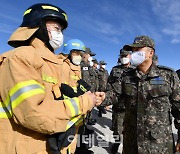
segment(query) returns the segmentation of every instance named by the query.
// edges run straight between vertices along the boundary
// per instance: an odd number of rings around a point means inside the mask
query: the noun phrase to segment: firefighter
[[[18,29],[13,33],[8,42],[8,44],[15,48],[1,55],[0,80],[0,122],[2,127],[0,127],[0,153],[5,154],[25,154],[23,153],[32,154],[30,153],[39,154],[46,154],[50,152],[50,148],[47,144],[47,140],[50,134],[68,131],[71,126],[78,121],[81,116],[86,114],[90,110],[98,103],[101,102],[104,97],[103,93],[95,95],[89,92],[77,97],[61,100],[56,98],[60,97],[61,93],[60,89],[62,81],[62,70],[63,60],[58,58],[53,52],[63,44],[63,30],[67,28],[68,24],[67,19],[67,15],[63,10],[56,6],[50,4],[40,3],[31,6],[25,11],[22,23]],[[71,153],[68,148],[66,153]]]

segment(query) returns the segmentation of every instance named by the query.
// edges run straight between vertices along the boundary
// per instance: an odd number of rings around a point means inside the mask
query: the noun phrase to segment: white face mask
[[[130,61],[130,59],[126,57],[120,59],[122,64],[128,64]]]
[[[97,69],[99,69],[99,65],[97,65]]]
[[[80,65],[82,58],[80,55],[78,56],[73,56],[72,59],[72,63],[75,65]]]
[[[89,64],[91,66],[93,66],[93,62],[91,60]]]
[[[88,59],[89,62],[93,60],[92,56],[91,58],[90,56]]]
[[[131,59],[130,57],[131,64],[137,66],[144,62],[145,60],[145,52],[143,51],[135,51],[137,52],[133,52],[131,55]]]
[[[62,32],[59,32],[52,30],[50,31],[48,32],[50,32],[52,37],[50,41],[49,39],[49,42],[52,48],[55,50],[59,48],[60,48],[63,43],[63,36]]]
[[[105,70],[106,66],[107,65],[102,65],[102,69],[103,67]]]

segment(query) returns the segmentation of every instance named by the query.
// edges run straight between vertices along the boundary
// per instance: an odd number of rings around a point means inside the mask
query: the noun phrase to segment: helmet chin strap
[[[54,51],[54,50],[49,43],[49,37],[46,25],[45,21],[43,21],[40,26],[36,33],[35,32],[35,37],[39,39],[44,42],[48,49],[52,51],[53,53]]]

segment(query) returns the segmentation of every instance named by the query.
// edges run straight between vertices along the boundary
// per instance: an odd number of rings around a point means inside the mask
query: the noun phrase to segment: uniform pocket
[[[123,89],[124,94],[130,96],[135,97],[133,96],[137,96],[137,89],[135,85],[131,83],[125,83]]]
[[[155,98],[156,97],[169,96],[171,91],[170,89],[171,88],[166,85],[153,85],[151,89],[150,91],[149,89],[149,93],[151,97]]]

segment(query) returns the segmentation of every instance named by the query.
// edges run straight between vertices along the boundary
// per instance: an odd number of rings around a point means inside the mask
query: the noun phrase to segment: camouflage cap
[[[97,60],[98,59],[93,58],[92,62],[96,64],[99,64]]]
[[[127,45],[124,46],[123,49],[128,51],[132,51],[132,48],[137,48],[146,47],[150,47],[154,49],[155,51],[155,45],[154,40],[147,36],[137,36],[134,40],[133,44]]]
[[[92,52],[90,48],[86,48],[85,51],[85,53],[87,53],[91,56],[95,56],[96,54]]]
[[[102,60],[103,61],[99,61],[99,64],[103,65],[107,65],[107,63],[106,62]]]
[[[122,49],[120,51],[120,56],[126,56],[131,53],[129,52],[131,51],[129,51]]]

